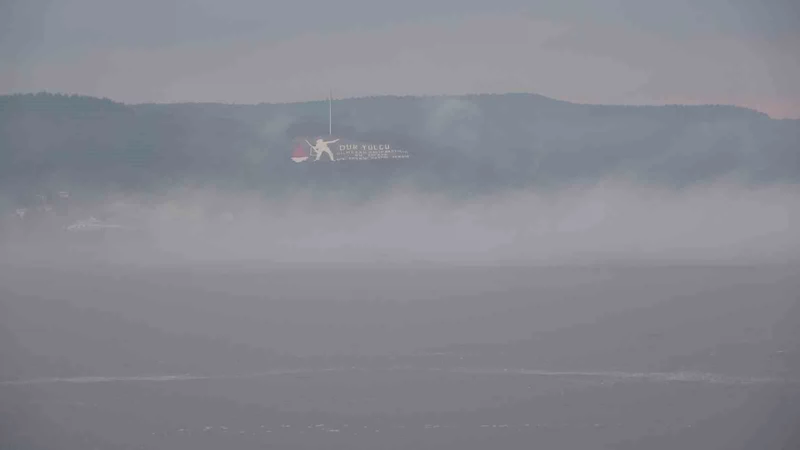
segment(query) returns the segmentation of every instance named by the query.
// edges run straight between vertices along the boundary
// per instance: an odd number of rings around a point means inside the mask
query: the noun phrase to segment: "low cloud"
[[[109,220],[131,225],[138,230],[135,238],[112,238],[71,247],[52,244],[53,239],[31,234],[24,238],[4,236],[4,261],[23,261],[31,257],[55,261],[81,248],[83,258],[142,264],[253,261],[280,263],[331,263],[418,262],[466,264],[560,264],[615,261],[746,263],[794,260],[800,253],[800,236],[792,226],[800,221],[800,188],[790,185],[749,188],[719,182],[678,190],[609,182],[551,192],[523,191],[473,198],[466,202],[401,190],[360,204],[327,198],[323,201],[314,198],[309,191],[281,200],[265,200],[252,193],[185,190],[168,194],[157,202],[125,197],[103,207]]]

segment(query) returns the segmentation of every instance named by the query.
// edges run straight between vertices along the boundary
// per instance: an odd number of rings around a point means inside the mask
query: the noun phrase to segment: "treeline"
[[[611,175],[643,182],[681,186],[727,176],[751,183],[800,182],[800,120],[775,120],[755,111],[727,106],[608,106],[572,104],[530,94],[418,97],[375,97],[334,101],[334,133],[348,138],[390,144],[410,151],[411,160],[328,165],[296,164],[290,161],[291,140],[298,135],[327,135],[327,101],[287,104],[232,105],[214,104],[127,105],[93,97],[42,93],[0,96],[0,191],[13,192],[37,189],[154,190],[178,184],[193,184],[251,188],[277,195],[291,189],[323,187],[325,191],[367,195],[398,184],[459,193],[478,193],[535,186],[545,188],[594,181]]]

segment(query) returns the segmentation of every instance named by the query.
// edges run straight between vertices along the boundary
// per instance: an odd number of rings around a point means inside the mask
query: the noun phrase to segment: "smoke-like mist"
[[[4,259],[18,262],[30,257],[52,261],[57,257],[75,257],[144,264],[231,261],[254,261],[280,263],[323,263],[418,262],[476,264],[555,264],[638,261],[741,263],[795,260],[800,250],[800,234],[791,226],[800,220],[800,189],[792,184],[753,188],[723,182],[677,190],[609,182],[553,192],[524,191],[472,198],[468,202],[398,190],[387,196],[360,203],[315,198],[315,192],[306,192],[281,200],[266,200],[253,193],[200,190],[173,191],[153,201],[135,197],[118,198],[93,208],[134,232],[109,232],[101,239],[77,239],[90,233],[70,233],[63,230],[4,236]]]

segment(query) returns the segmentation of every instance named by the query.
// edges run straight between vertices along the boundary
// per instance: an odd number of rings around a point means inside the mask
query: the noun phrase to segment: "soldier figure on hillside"
[[[327,154],[331,161],[335,161],[334,157],[332,152],[328,146],[328,144],[339,142],[339,138],[331,141],[325,141],[319,137],[316,141],[316,145],[312,145],[310,142],[306,141],[315,154],[315,161],[318,161],[323,153]]]

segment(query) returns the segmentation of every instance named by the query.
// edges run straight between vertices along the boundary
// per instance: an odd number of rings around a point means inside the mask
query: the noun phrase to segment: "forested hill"
[[[356,193],[373,192],[399,183],[423,189],[469,193],[532,186],[548,187],[587,182],[613,176],[644,182],[680,186],[729,176],[749,183],[800,182],[800,120],[775,120],[752,110],[727,106],[672,106],[650,107],[579,105],[530,94],[429,97],[379,97],[339,100],[333,102],[334,135],[389,144],[410,151],[409,160],[297,165],[290,160],[292,137],[327,134],[328,102],[245,105],[215,104],[157,104],[127,105],[104,99],[43,93],[0,96],[0,192],[20,192],[32,189],[103,189],[150,190],[181,183],[262,189],[277,194],[296,187],[322,185],[328,190],[344,190]]]

